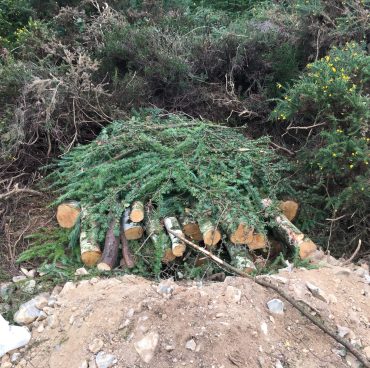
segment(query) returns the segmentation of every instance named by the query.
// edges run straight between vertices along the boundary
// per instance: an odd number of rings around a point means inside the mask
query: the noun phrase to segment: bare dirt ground
[[[23,367],[54,368],[95,367],[95,356],[100,350],[117,358],[114,367],[179,367],[308,367],[337,367],[358,366],[353,357],[341,350],[337,343],[313,325],[286,302],[283,314],[271,314],[265,303],[278,296],[247,279],[229,277],[222,283],[175,283],[163,280],[159,285],[139,277],[125,276],[120,278],[83,280],[76,284],[68,283],[57,297],[55,306],[46,310],[49,316],[45,321],[33,323],[31,343],[22,352],[22,361],[15,366]],[[370,287],[354,269],[330,266],[316,270],[295,270],[277,275],[284,278],[278,281],[279,285],[297,298],[303,300],[315,310],[317,314],[332,324],[350,328],[347,337],[356,345],[364,348],[370,345]],[[159,340],[152,351],[154,357],[146,364],[134,346],[145,336]],[[319,287],[324,294],[326,302],[314,297],[305,286],[307,281]]]

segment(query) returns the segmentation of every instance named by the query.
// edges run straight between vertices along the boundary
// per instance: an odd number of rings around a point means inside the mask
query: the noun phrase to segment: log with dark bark
[[[129,248],[128,240],[126,237],[123,227],[122,223],[121,221],[120,236],[120,240],[122,248],[122,258],[121,265],[130,269],[134,267],[135,267],[135,263],[134,258]]]
[[[116,264],[118,256],[119,240],[117,236],[115,236],[115,228],[117,224],[116,219],[112,219],[109,226],[108,230],[106,234],[103,253],[102,258],[97,267],[100,271],[111,271]]]
[[[67,201],[61,204],[57,207],[57,211],[56,216],[58,224],[63,228],[69,228],[67,229],[73,228],[76,223],[78,218],[79,218],[81,210],[79,202],[70,200],[72,201]]]

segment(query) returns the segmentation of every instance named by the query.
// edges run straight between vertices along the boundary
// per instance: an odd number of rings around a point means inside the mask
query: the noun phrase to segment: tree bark
[[[162,248],[163,250],[162,262],[167,264],[175,260],[176,256],[173,254],[172,249],[171,243],[169,237],[163,229],[159,220],[151,215],[150,211],[148,209],[145,223],[146,225],[146,232],[149,237],[156,248]]]
[[[198,223],[199,223],[200,230],[203,236],[203,238],[205,245],[209,248],[215,247],[219,242],[221,239],[221,233],[209,220],[205,219],[201,219]]]
[[[176,237],[171,233],[169,233],[172,245],[172,252],[176,257],[180,257],[183,256],[184,251],[185,253],[186,248],[185,244]],[[168,217],[164,219],[164,224],[167,231],[171,230],[176,232],[177,233],[182,236],[184,236],[184,235],[180,227],[180,225],[178,221],[175,217]]]
[[[144,218],[144,206],[142,202],[138,201],[137,201],[132,204],[131,209],[130,216],[130,220],[135,223],[141,222]]]
[[[237,245],[231,244],[225,244],[225,246],[230,256],[231,262],[231,264],[239,270],[241,271],[249,274],[256,270],[256,266],[255,266],[249,253],[246,247],[244,246]]]
[[[135,267],[135,263],[134,258],[129,248],[128,241],[124,232],[122,222],[121,223],[120,240],[122,248],[122,258],[123,262],[121,262],[121,265],[130,269],[134,267]]]
[[[122,215],[121,224],[121,228],[123,228],[124,233],[127,240],[136,240],[141,238],[144,232],[143,227],[138,223],[133,222],[130,218],[130,209],[126,209],[123,216]]]
[[[283,215],[279,215],[275,217],[276,224],[277,225],[273,227],[273,231],[276,237],[280,238],[287,245],[292,249],[298,248],[301,259],[304,259],[310,256],[317,248],[316,244],[312,240],[306,236],[296,227]]]
[[[79,202],[71,200],[63,203],[58,206],[56,216],[58,224],[63,228],[69,228],[67,229],[73,228],[76,223],[78,218],[80,215],[81,210]]]
[[[118,237],[115,236],[114,232],[116,224],[116,220],[112,219],[109,226],[108,230],[106,234],[104,248],[102,258],[97,267],[100,271],[111,271],[114,267],[117,261],[118,255],[119,241]]]
[[[86,266],[91,267],[97,264],[101,257],[102,253],[99,245],[92,232],[88,233],[84,230],[83,231],[84,226],[84,222],[86,218],[87,214],[86,208],[83,208],[82,212],[81,223],[80,242],[81,260]],[[94,225],[97,227],[97,224]]]

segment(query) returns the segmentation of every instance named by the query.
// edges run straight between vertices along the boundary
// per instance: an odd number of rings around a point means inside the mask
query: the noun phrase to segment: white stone
[[[98,368],[109,368],[113,366],[113,365],[117,363],[117,361],[116,357],[110,354],[103,352],[99,352],[96,357],[95,360],[96,364]]]
[[[27,277],[25,275],[21,275],[19,276],[14,276],[12,279],[13,282],[16,283],[21,282],[27,280]]]
[[[241,290],[235,287],[228,285],[225,292],[225,297],[228,302],[233,303],[239,303],[241,299],[241,294],[242,296]]]
[[[18,362],[19,361],[21,357],[21,353],[17,352],[16,352],[12,354],[10,360],[12,364],[13,362],[13,364]]]
[[[197,346],[195,341],[193,340],[195,339],[192,339],[187,341],[185,346],[186,348],[187,349],[193,351],[195,351]]]
[[[84,276],[89,274],[89,272],[83,267],[81,268],[80,268],[75,271],[75,275],[78,276]]]
[[[263,335],[267,335],[268,333],[268,327],[266,323],[266,322],[263,321],[261,324],[261,331],[265,334]]]
[[[146,363],[149,363],[152,359],[154,357],[155,351],[159,341],[159,334],[155,332],[150,332],[141,339],[134,344],[135,349],[139,355],[142,360]]]
[[[27,345],[31,338],[31,334],[26,327],[22,327],[9,325],[9,324],[0,314],[0,357],[1,357],[8,352],[19,348]]]
[[[90,352],[94,353],[95,354],[97,353],[103,348],[104,344],[102,340],[97,338],[96,338],[89,344],[89,348]]]
[[[31,299],[31,300],[25,303],[20,306],[18,311],[15,313],[14,317],[14,321],[21,325],[26,325],[31,323],[37,319],[40,315],[41,311],[36,307],[36,301],[35,299]]]
[[[44,295],[40,295],[36,297],[35,298],[35,306],[39,309],[41,310],[42,309],[48,305],[48,297],[47,299]]]
[[[273,299],[268,302],[267,303],[268,308],[270,311],[271,312],[277,314],[283,314],[284,312],[284,303],[279,299]]]

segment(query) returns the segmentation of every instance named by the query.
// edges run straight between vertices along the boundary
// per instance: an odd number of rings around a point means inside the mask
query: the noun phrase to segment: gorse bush
[[[181,215],[186,207],[192,207],[195,215],[201,217],[209,217],[219,224],[237,224],[244,221],[264,233],[265,221],[261,200],[266,197],[275,199],[282,190],[286,190],[280,175],[285,167],[283,163],[276,162],[276,156],[268,147],[268,139],[249,140],[236,130],[231,128],[197,120],[191,120],[181,116],[163,114],[163,111],[144,111],[127,121],[122,122],[118,121],[105,128],[96,140],[87,146],[76,147],[58,163],[58,168],[48,178],[60,192],[59,202],[69,198],[73,198],[88,206],[89,224],[99,223],[102,231],[100,239],[104,238],[107,227],[106,217],[109,212],[119,218],[123,208],[137,199],[157,207],[160,217]]]
[[[354,224],[343,241],[356,240],[360,238],[367,242],[368,220],[367,210],[370,203],[369,182],[369,169],[370,153],[369,148],[370,92],[370,57],[362,47],[355,43],[349,43],[342,48],[333,48],[328,55],[307,66],[307,70],[303,75],[291,88],[287,88],[285,97],[278,104],[272,115],[287,131],[292,137],[301,148],[298,154],[297,169],[304,172],[299,178],[306,178],[302,182],[316,187],[310,187],[316,194],[320,194],[318,204],[308,198],[308,204],[322,208],[321,198],[325,198],[325,212],[321,212],[326,218],[345,217],[350,216]]]

